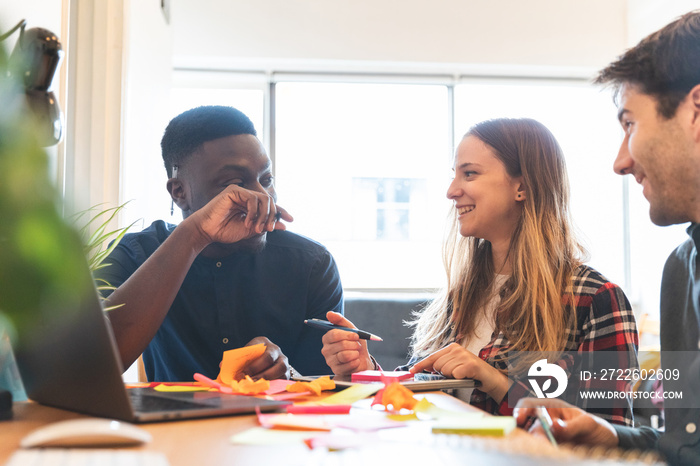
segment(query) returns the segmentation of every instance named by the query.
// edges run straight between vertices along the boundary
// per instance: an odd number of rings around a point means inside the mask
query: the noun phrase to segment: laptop
[[[276,410],[291,403],[248,396],[223,394],[218,392],[159,392],[151,388],[126,389],[122,377],[122,365],[110,324],[104,312],[86,262],[76,281],[81,285],[62,292],[23,318],[17,327],[17,343],[14,347],[15,358],[28,398],[42,404],[95,416],[117,419],[136,423],[253,413],[258,409],[263,412]]]

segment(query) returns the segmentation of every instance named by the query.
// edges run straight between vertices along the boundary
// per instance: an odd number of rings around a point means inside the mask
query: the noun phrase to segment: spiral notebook
[[[373,443],[369,439],[367,444],[351,449],[329,452],[324,458],[317,458],[316,464],[325,465],[420,464],[489,465],[529,466],[556,465],[564,464],[575,466],[650,466],[661,466],[667,464],[654,452],[643,452],[631,450],[608,449],[600,447],[574,447],[562,446],[556,448],[548,444],[546,440],[532,437],[523,433],[497,439],[486,437],[442,434],[438,435],[419,435],[401,438],[402,433],[396,432],[396,439],[386,438]]]

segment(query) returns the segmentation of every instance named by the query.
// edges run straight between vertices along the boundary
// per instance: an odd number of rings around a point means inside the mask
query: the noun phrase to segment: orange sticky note
[[[232,382],[243,377],[238,377],[239,372],[251,361],[259,357],[264,353],[266,348],[264,344],[256,344],[258,345],[247,346],[231,350],[225,351],[223,355],[220,372],[215,381],[230,386]]]
[[[248,395],[258,394],[263,392],[269,389],[270,385],[269,381],[263,378],[255,381],[246,374],[245,378],[238,381],[233,381],[231,385],[234,392],[243,394]]]
[[[308,391],[312,392],[316,396],[320,395],[321,391],[326,390],[331,390],[335,388],[335,382],[331,380],[329,376],[322,376],[310,382],[303,382],[299,381],[289,386],[285,389],[289,392],[304,392]]]
[[[317,395],[321,392],[315,386],[313,390],[311,386],[310,387],[311,382],[304,382],[298,381],[286,387],[286,390],[293,393],[312,392]]]
[[[333,428],[327,423],[325,415],[300,415],[278,414],[258,414],[258,420],[261,426],[270,429],[300,430],[321,431],[329,431]]]
[[[391,405],[395,411],[405,408],[408,409],[413,409],[418,402],[413,396],[414,394],[412,391],[397,382],[393,382],[385,387],[383,391],[381,404],[387,407]]]

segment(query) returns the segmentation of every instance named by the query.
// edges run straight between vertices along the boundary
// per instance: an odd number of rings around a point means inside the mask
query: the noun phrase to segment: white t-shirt
[[[494,283],[494,289],[496,292],[492,298],[485,306],[482,311],[477,314],[474,336],[462,342],[462,346],[474,355],[478,356],[481,349],[485,347],[491,340],[495,327],[495,316],[497,307],[500,302],[500,296],[497,292],[502,286],[508,278],[508,275],[503,275],[497,274]],[[455,395],[461,400],[469,402],[473,389],[457,389]]]
[[[477,314],[477,318],[474,335],[468,340],[462,342],[464,348],[478,356],[480,350],[490,342],[495,326],[495,315],[497,307],[500,302],[500,295],[496,292],[492,298],[485,306],[483,310]],[[498,292],[509,276],[497,274],[494,281],[494,289]]]

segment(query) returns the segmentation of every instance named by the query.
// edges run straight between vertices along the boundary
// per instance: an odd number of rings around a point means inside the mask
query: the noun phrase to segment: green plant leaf
[[[85,222],[79,230],[83,239],[83,249],[92,273],[112,264],[102,262],[117,246],[126,234],[139,220],[132,222],[130,225],[112,230],[108,230],[109,225],[125,207],[130,201],[115,207],[104,208],[105,203],[98,204],[75,214],[71,218],[74,223]],[[98,291],[112,290],[117,289],[103,279],[95,279],[96,287]],[[104,311],[114,309],[121,306],[111,306]],[[95,228],[93,232],[89,233],[91,228]]]

